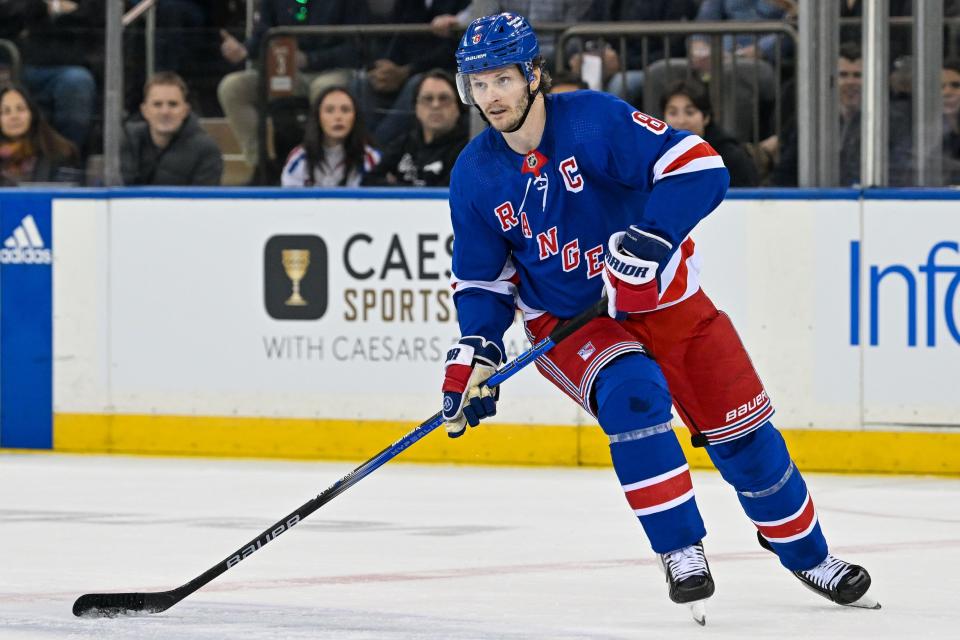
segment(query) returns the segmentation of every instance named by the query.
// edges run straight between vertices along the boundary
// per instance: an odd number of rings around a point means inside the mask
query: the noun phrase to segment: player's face
[[[664,119],[671,127],[689,131],[702,137],[710,118],[695,106],[687,95],[678,94],[671,97],[665,106]]]
[[[509,131],[519,123],[527,106],[528,96],[528,86],[524,77],[515,65],[469,75],[471,92],[476,104],[493,127],[499,131]]]
[[[10,90],[5,93],[0,101],[0,131],[4,137],[15,139],[27,134],[31,126],[32,118],[29,108],[24,98],[18,91]]]
[[[141,107],[141,112],[151,131],[156,134],[170,136],[177,132],[189,115],[190,108],[180,88],[174,85],[153,85],[149,90]]]
[[[862,79],[862,60],[850,60],[840,57],[838,64],[838,81],[837,85],[840,104],[843,109],[852,110],[856,110],[860,108],[861,101]]]
[[[356,118],[356,114],[352,100],[347,94],[341,91],[334,91],[326,95],[319,107],[319,123],[325,144],[340,144],[344,142],[352,130]]]
[[[942,96],[943,110],[946,115],[956,116],[960,111],[960,72],[950,69],[944,69],[941,74]]]
[[[416,116],[424,131],[433,135],[439,135],[449,132],[455,127],[460,114],[454,89],[450,84],[440,78],[427,78],[422,82],[416,101]]]

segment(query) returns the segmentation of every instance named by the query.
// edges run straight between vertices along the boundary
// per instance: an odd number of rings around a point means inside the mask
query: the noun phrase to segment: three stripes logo
[[[51,264],[52,260],[51,250],[45,247],[44,241],[40,233],[33,216],[28,214],[14,230],[8,238],[3,242],[3,246],[0,250],[0,264]]]

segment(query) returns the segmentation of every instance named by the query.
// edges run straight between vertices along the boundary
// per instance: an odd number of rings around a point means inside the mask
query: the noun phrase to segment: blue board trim
[[[387,200],[412,199],[448,200],[448,188],[342,188],[338,189],[290,188],[269,187],[259,188],[238,187],[232,188],[200,188],[152,187],[150,188],[92,188],[56,189],[20,188],[19,192],[43,194],[55,199],[232,199],[262,199],[275,200],[298,199],[383,199]]]
[[[875,188],[862,190],[862,197],[866,200],[960,200],[960,189],[938,188]]]
[[[859,189],[845,188],[815,189],[810,188],[734,188],[727,191],[726,199],[735,200],[858,200],[863,192]]]
[[[28,195],[44,195],[52,198],[71,199],[255,199],[279,200],[294,199],[382,199],[386,200],[409,199],[448,200],[448,188],[409,188],[379,187],[322,189],[318,188],[240,187],[199,188],[195,187],[105,188],[70,188],[58,189],[27,187],[17,189],[17,193]],[[865,189],[843,188],[733,188],[728,191],[726,198],[733,200],[883,200],[960,200],[960,189],[942,188],[883,188]]]

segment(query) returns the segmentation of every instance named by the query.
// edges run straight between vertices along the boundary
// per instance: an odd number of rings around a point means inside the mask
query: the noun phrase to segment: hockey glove
[[[443,384],[443,407],[442,412],[448,437],[455,438],[463,434],[467,423],[473,428],[482,419],[496,414],[496,401],[499,395],[499,388],[490,389],[482,383],[494,373],[503,360],[501,352],[497,345],[478,336],[465,336],[448,351]]]
[[[662,238],[631,225],[627,231],[615,233],[610,237],[602,275],[608,300],[608,315],[618,320],[626,319],[626,314],[653,310],[658,306],[660,283],[660,274],[667,261],[672,250],[672,245]]]

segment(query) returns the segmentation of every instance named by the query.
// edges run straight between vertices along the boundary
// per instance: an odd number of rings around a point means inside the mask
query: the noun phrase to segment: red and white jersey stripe
[[[508,258],[496,279],[491,281],[469,280],[460,279],[454,273],[451,277],[451,287],[456,291],[463,291],[468,289],[475,288],[490,291],[497,294],[515,296],[517,291],[517,284],[518,278],[515,267],[512,261]]]
[[[688,298],[700,288],[701,257],[696,253],[695,243],[689,235],[680,245],[666,265],[661,275],[661,291],[658,308],[670,306]]]
[[[674,469],[648,479],[633,483],[622,485],[628,502],[636,515],[641,516],[661,512],[675,507],[694,497],[694,491],[688,465],[684,464]]]
[[[655,163],[653,181],[655,183],[662,179],[677,175],[714,168],[721,168],[725,166],[720,156],[710,145],[697,135],[692,134],[685,137],[663,154]]]
[[[661,274],[661,293],[658,308],[670,306],[684,300],[694,294],[700,287],[699,275],[701,270],[701,258],[697,255],[694,240],[688,236],[681,243],[679,250],[675,252]],[[723,159],[708,143],[698,136],[692,134],[685,137],[663,154],[655,163],[653,182],[674,176],[703,170],[724,167]]]
[[[788,543],[805,537],[813,530],[818,521],[815,508],[808,492],[803,503],[798,511],[787,517],[779,520],[766,522],[753,521],[760,533],[771,543]]]
[[[519,278],[512,260],[508,258],[497,278],[492,281],[466,280],[458,278],[454,273],[451,277],[451,287],[456,291],[462,291],[472,288],[477,288],[499,294],[513,297],[515,305],[524,313],[524,322],[532,320],[544,314],[543,310],[533,308],[522,300],[518,290]]]

